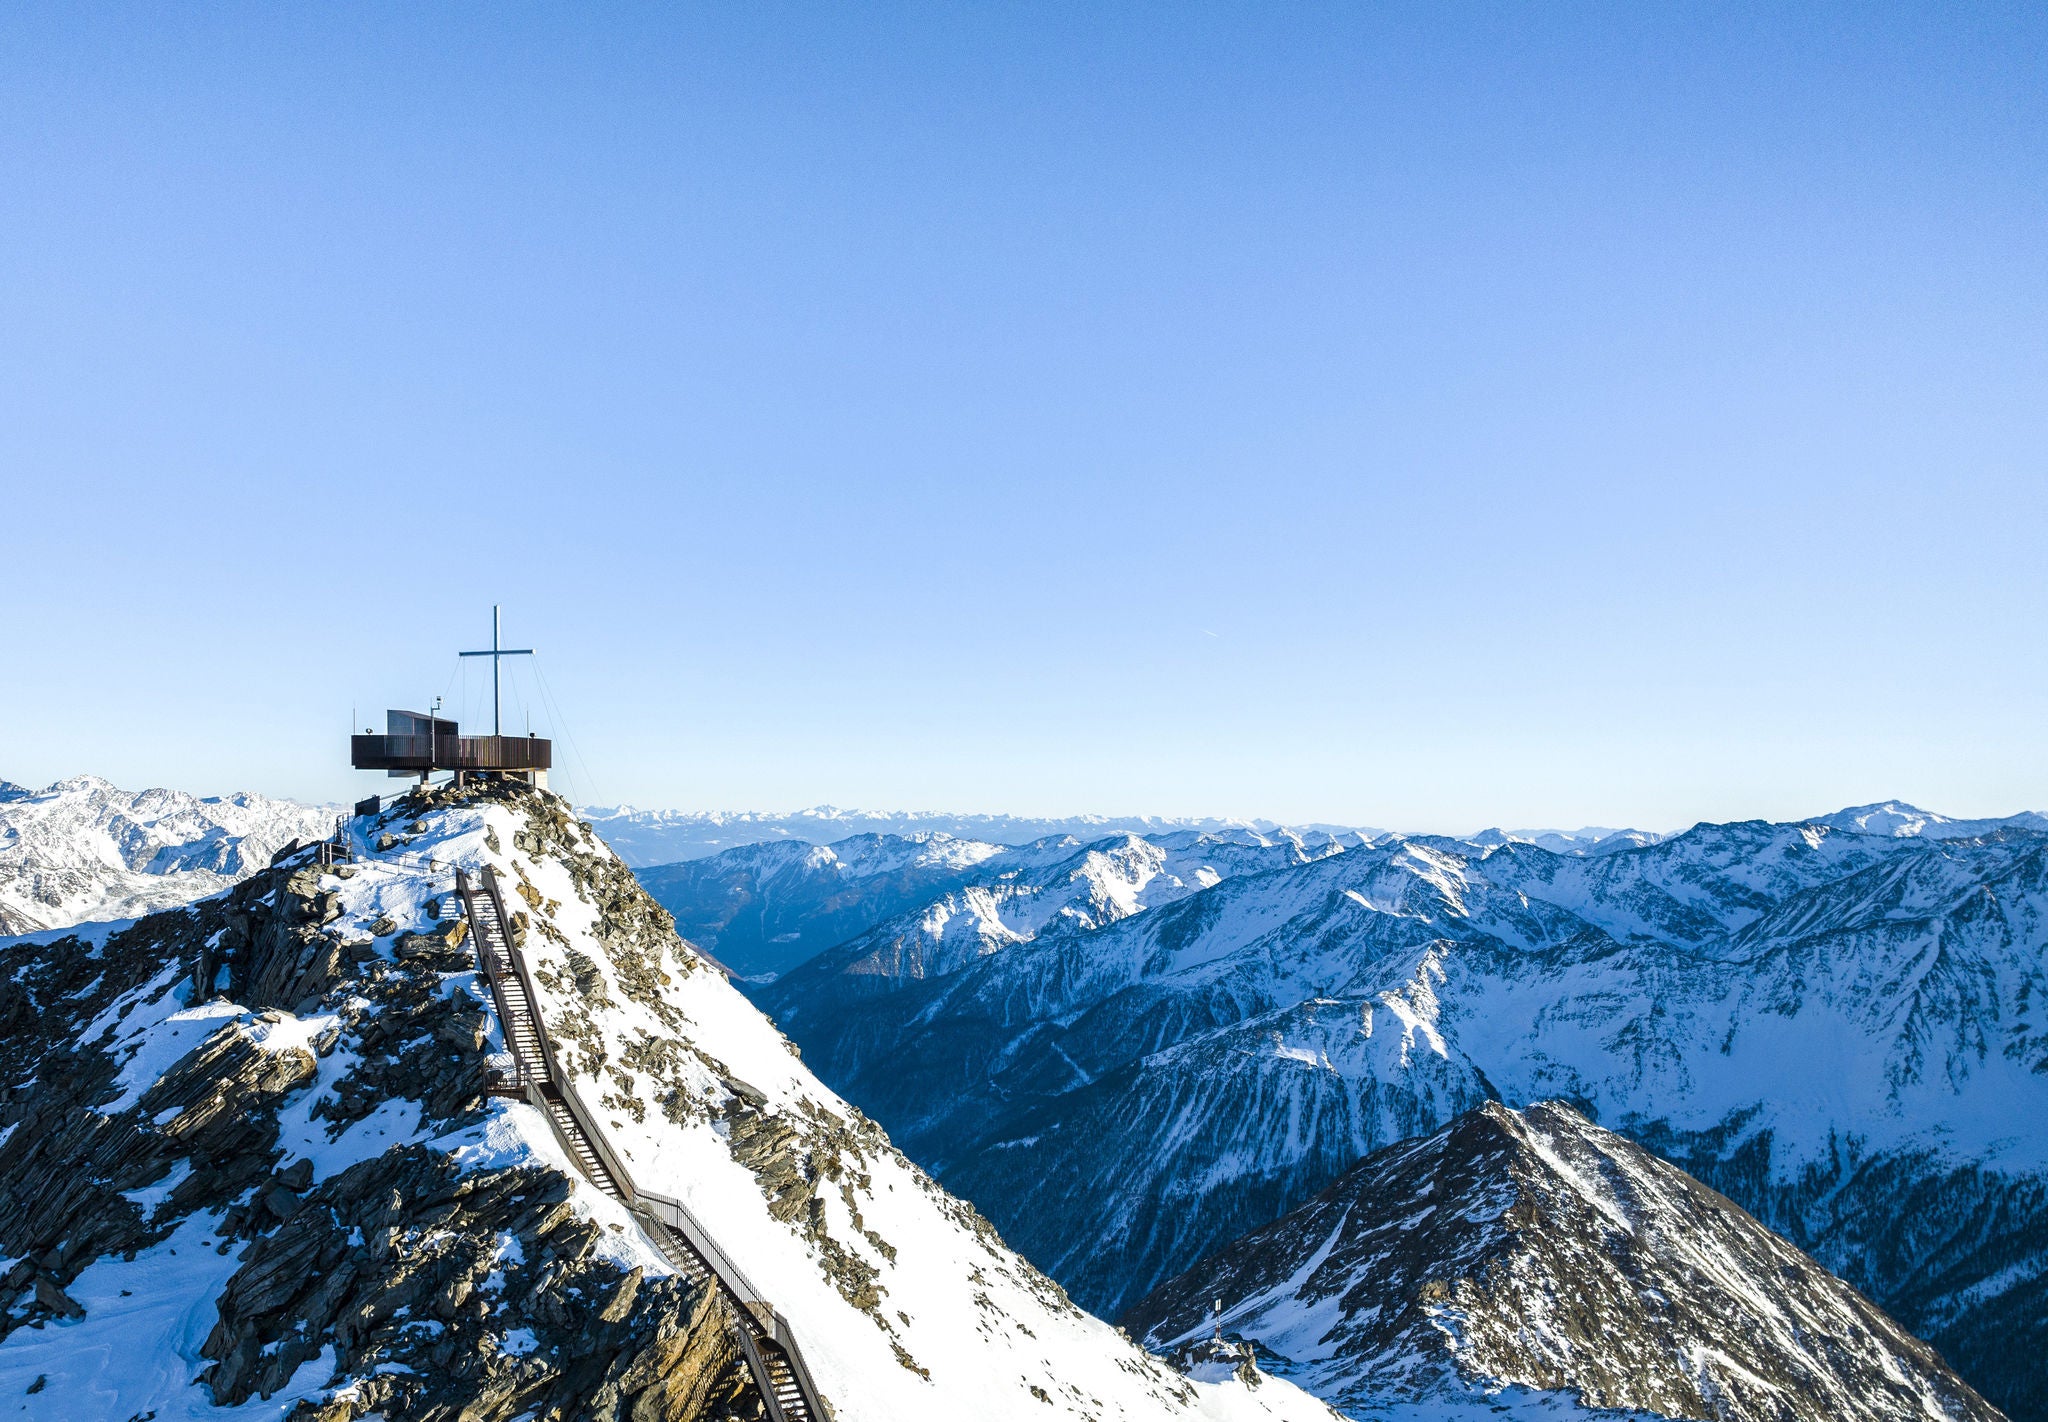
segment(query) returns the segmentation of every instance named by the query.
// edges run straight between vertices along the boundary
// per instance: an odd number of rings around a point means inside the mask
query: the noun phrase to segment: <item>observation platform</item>
[[[391,776],[426,776],[434,772],[453,772],[459,780],[474,774],[517,778],[544,786],[552,755],[551,740],[534,736],[462,736],[455,722],[412,712],[394,710],[387,713],[387,733],[351,735],[351,763],[356,770],[387,771]]]

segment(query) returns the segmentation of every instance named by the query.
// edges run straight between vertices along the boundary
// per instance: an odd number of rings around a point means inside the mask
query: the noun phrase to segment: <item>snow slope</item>
[[[34,792],[10,785],[0,796],[0,934],[17,934],[87,922],[126,919],[215,893],[267,864],[272,854],[288,842],[322,837],[331,830],[336,808],[309,806],[244,793],[204,799],[171,790],[124,791],[95,776],[77,776]]]
[[[584,1097],[635,1181],[681,1199],[792,1323],[818,1384],[846,1422],[923,1417],[1043,1418],[1046,1410],[1101,1417],[1324,1415],[1309,1399],[1278,1386],[1192,1385],[1154,1363],[1105,1324],[1081,1312],[1044,1276],[1002,1245],[992,1229],[894,1149],[880,1131],[817,1081],[778,1032],[717,973],[671,939],[603,940],[604,896],[580,891],[587,860],[609,861],[611,855],[583,826],[560,827],[560,839],[522,833],[512,811],[493,807],[471,826],[467,855],[477,855],[476,835],[495,826],[507,850],[497,861],[534,916],[525,949],[542,989],[542,1010]]]

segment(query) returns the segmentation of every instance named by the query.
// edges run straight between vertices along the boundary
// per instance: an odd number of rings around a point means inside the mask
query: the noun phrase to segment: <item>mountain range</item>
[[[332,828],[337,806],[311,806],[244,793],[206,799],[167,789],[126,792],[97,777],[82,774],[34,791],[0,780],[0,934],[19,934],[95,921],[118,921],[213,894],[262,867],[287,843],[325,836]]]
[[[875,930],[878,922],[906,916],[892,928],[899,974],[921,977],[951,971],[965,961],[1056,927],[1092,928],[1215,884],[1229,874],[1301,863],[1342,848],[1336,835],[1235,829],[1216,833],[1187,831],[1086,841],[1065,833],[1014,846],[934,834],[903,837],[867,834],[822,847],[784,841],[748,846],[707,858],[636,871],[651,893],[677,917],[678,929],[748,977],[768,978]]]
[[[718,907],[742,884],[749,946],[792,932],[791,956],[839,933],[844,939],[750,990],[825,1080],[880,1121],[910,1155],[968,1198],[1086,1306],[1114,1315],[1227,1241],[1282,1217],[1374,1150],[1433,1132],[1474,1107],[1561,1099],[1721,1191],[1874,1298],[2013,1416],[2048,1417],[2048,995],[2048,830],[2039,816],[1955,822],[1893,802],[1798,822],[1705,825],[1653,842],[1556,850],[1515,837],[1135,835],[990,853],[920,883],[844,867],[929,854],[930,844],[873,844],[775,880],[743,851],[701,862],[664,900],[711,952],[724,953]]]
[[[1115,835],[1158,836],[1185,833],[1225,835],[1237,832],[1368,842],[1390,836],[1386,829],[1328,823],[1287,824],[1267,819],[1094,815],[1043,817],[977,813],[846,810],[826,805],[793,812],[696,812],[612,806],[580,809],[627,863],[637,868],[678,863],[749,845],[787,841],[818,846],[836,845],[865,836],[912,839],[948,838],[1014,847],[1062,837],[1087,844]],[[2024,814],[2004,820],[1953,820],[1893,801],[1823,816],[1815,822],[1864,832],[1939,837],[1970,836],[2002,825],[2041,828],[2048,824],[2041,816]],[[1594,853],[1652,844],[1667,836],[1659,832],[1628,828],[1586,827],[1578,829],[1487,829],[1457,838],[1477,846],[1518,840],[1561,853]],[[1851,826],[1846,817],[1864,816],[1865,824]]]
[[[1092,815],[1041,817],[978,813],[846,810],[827,805],[793,812],[703,812],[637,809],[630,806],[584,807],[580,811],[631,866],[638,868],[697,859],[742,846],[780,842],[830,846],[865,836],[914,839],[945,838],[1011,846],[1062,836],[1088,842],[1119,834],[1225,833],[1242,830],[1263,833],[1286,829],[1274,821],[1205,817],[1125,816]],[[1333,825],[1299,826],[1299,833],[1346,834],[1371,838],[1385,831]]]

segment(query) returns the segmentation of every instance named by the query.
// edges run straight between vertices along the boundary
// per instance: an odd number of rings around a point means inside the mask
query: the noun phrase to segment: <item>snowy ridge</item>
[[[526,939],[552,1032],[573,1046],[565,1055],[587,1103],[596,1104],[611,1147],[639,1181],[680,1198],[794,1325],[814,1375],[842,1418],[1044,1416],[1037,1386],[1065,1406],[1108,1416],[1228,1415],[1236,1404],[1210,1403],[1084,1313],[889,1145],[885,1138],[803,1067],[780,1034],[717,974],[678,950],[671,981],[656,995],[633,981],[638,964],[587,954],[601,906],[580,902],[571,869],[557,855],[513,853],[499,867],[555,931]],[[777,1184],[803,1191],[801,1211],[764,1192]],[[671,1061],[659,1048],[674,1040],[687,1054]],[[1295,1415],[1323,1415],[1299,1398]],[[756,1141],[774,1141],[758,1157],[747,1150]]]
[[[1170,1348],[1209,1331],[1212,1300],[1223,1300],[1220,1328],[1256,1345],[1259,1358],[1343,1405],[1489,1403],[1514,1388],[1505,1406],[1526,1411],[1529,1392],[1563,1393],[1587,1407],[1744,1422],[1793,1416],[1860,1422],[1940,1418],[1989,1421],[2000,1416],[1923,1345],[1856,1293],[1719,1195],[1559,1103],[1541,1103],[1520,1113],[1492,1103],[1419,1140],[1392,1146],[1362,1161],[1312,1202],[1223,1249],[1141,1301],[1124,1321],[1155,1346]]]
[[[1863,834],[1944,839],[1977,837],[2008,829],[2048,831],[2048,817],[2032,811],[1993,819],[1951,819],[1899,801],[1887,801],[1848,809],[1817,818],[1813,823]]]
[[[76,776],[34,792],[0,781],[0,934],[19,934],[89,922],[127,919],[215,893],[267,864],[275,851],[290,842],[324,836],[331,828],[337,807],[314,807],[244,793],[205,799],[170,790],[123,791],[96,776]]]
[[[1127,835],[1083,845],[1068,839],[1042,841],[987,858],[954,890],[875,926],[803,971],[916,979],[950,974],[993,952],[1050,933],[1084,933],[1210,887],[1228,877],[1298,865],[1342,850],[1331,840],[1308,842],[1288,834],[1262,835],[1242,831],[1226,834]]]

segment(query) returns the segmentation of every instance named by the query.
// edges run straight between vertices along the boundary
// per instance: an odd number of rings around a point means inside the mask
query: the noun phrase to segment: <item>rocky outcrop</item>
[[[485,784],[416,793],[358,831],[357,843],[387,846],[335,867],[288,859],[231,892],[95,942],[0,945],[0,1199],[5,1328],[31,1336],[0,1340],[0,1389],[30,1422],[188,1413],[197,1398],[300,1422],[382,1417],[457,1422],[718,1422],[763,1416],[763,1386],[804,1396],[827,1422],[893,1422],[932,1415],[1040,1422],[1048,1405],[1120,1422],[1311,1422],[1325,1409],[1283,1381],[1192,1383],[1086,1314],[805,1071],[783,1037],[674,931],[667,916],[561,800],[526,786]],[[519,948],[521,994],[546,1034],[546,1093],[506,1100],[504,1027],[449,897],[457,866],[502,888],[505,937]],[[719,1292],[709,1290],[678,1239],[715,1270]]]
[[[408,1146],[365,1161],[288,1205],[282,1223],[258,1238],[219,1298],[219,1319],[201,1351],[214,1365],[201,1375],[221,1404],[278,1392],[303,1363],[333,1349],[336,1375],[360,1380],[334,1401],[302,1405],[298,1415],[333,1422],[375,1414],[412,1418],[617,1417],[649,1422],[757,1417],[759,1410],[716,1293],[671,1278],[650,1281],[591,1255],[601,1228],[568,1207],[568,1182],[557,1173],[521,1168],[464,1174],[435,1152]],[[508,1315],[523,1326],[515,1337],[504,1326]]]
[[[61,1294],[62,1286],[98,1257],[134,1253],[167,1236],[176,1220],[210,1203],[236,1198],[262,1187],[276,1158],[275,1104],[313,1074],[313,1057],[303,1050],[265,1051],[238,1025],[212,1033],[161,1077],[130,1110],[106,1115],[85,1104],[106,1095],[111,1072],[86,1068],[63,1089],[31,1094],[0,1149],[0,1251],[18,1258],[0,1288],[15,1304],[0,1316],[0,1336],[51,1313],[68,1314],[73,1306]],[[126,1195],[158,1183],[180,1168],[185,1172],[161,1206],[146,1212]]]
[[[1543,1103],[1519,1112],[1491,1103],[1430,1136],[1374,1153],[1310,1203],[1218,1252],[1139,1302],[1123,1322],[1156,1346],[1185,1346],[1219,1325],[1256,1344],[1277,1368],[1339,1404],[1445,1400],[1513,1387],[1574,1393],[1587,1406],[1724,1422],[1783,1422],[1820,1416],[1845,1422],[1994,1422],[2002,1415],[1880,1309],[1720,1195],[1560,1103]]]

